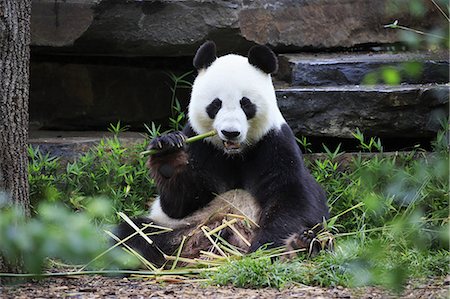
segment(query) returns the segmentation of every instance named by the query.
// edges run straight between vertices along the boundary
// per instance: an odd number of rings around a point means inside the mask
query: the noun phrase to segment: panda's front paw
[[[177,151],[182,150],[185,146],[185,142],[187,138],[185,134],[179,131],[170,133],[154,138],[150,143],[148,149],[157,151],[156,155],[168,153]]]
[[[150,143],[148,149],[157,151],[150,156],[147,164],[151,171],[153,177],[160,183],[175,176],[177,174],[183,171],[189,163],[187,154],[184,150],[187,138],[186,135],[178,131],[163,135],[153,139]]]

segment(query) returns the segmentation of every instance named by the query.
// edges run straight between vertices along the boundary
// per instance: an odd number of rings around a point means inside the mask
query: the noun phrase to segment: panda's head
[[[275,93],[270,74],[275,72],[278,66],[276,55],[266,46],[255,46],[250,49],[247,57],[232,54],[216,58],[216,45],[209,40],[199,48],[194,59],[194,65],[198,71],[198,75],[194,82],[189,107],[189,121],[195,132],[199,134],[205,133],[214,129],[219,134],[208,139],[212,143],[227,154],[239,153],[256,143],[272,129],[279,129],[285,122],[278,108]]]

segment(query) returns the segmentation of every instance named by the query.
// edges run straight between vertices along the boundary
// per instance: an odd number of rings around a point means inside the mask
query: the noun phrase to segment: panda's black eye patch
[[[216,98],[206,107],[206,111],[208,115],[211,119],[214,119],[218,112],[221,108],[222,106],[222,102],[220,99]]]
[[[255,104],[251,102],[248,98],[244,97],[240,100],[241,109],[242,108],[248,120],[254,117],[257,109]]]

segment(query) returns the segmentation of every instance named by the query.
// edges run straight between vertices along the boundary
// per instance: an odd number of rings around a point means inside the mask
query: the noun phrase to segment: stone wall
[[[144,123],[168,121],[172,96],[167,71],[179,75],[192,70],[191,61],[197,47],[207,39],[216,41],[220,55],[231,52],[243,54],[255,43],[267,44],[279,54],[281,65],[277,80],[277,94],[282,111],[296,132],[303,135],[348,138],[357,126],[373,135],[394,137],[400,136],[431,137],[436,130],[436,124],[429,121],[433,115],[445,113],[448,102],[448,88],[441,84],[448,82],[448,55],[423,53],[400,56],[384,53],[376,59],[371,59],[373,50],[402,49],[401,40],[398,31],[382,27],[396,20],[403,25],[426,31],[447,24],[431,3],[425,16],[415,17],[405,7],[409,0],[233,0],[229,1],[197,0],[124,1],[114,0],[33,0],[32,17],[32,54],[30,116],[33,128],[75,130],[104,129],[111,123],[120,120],[138,130]],[[409,86],[375,88],[360,86],[365,75],[383,66],[398,67],[410,61],[418,61],[424,65],[424,76],[401,81]],[[189,90],[180,90],[179,97],[185,107],[189,97]],[[398,99],[404,104],[395,106]],[[397,125],[390,125],[397,119]]]
[[[252,43],[267,44],[278,51],[333,48],[346,48],[370,44],[389,44],[399,42],[400,38],[395,30],[384,29],[383,25],[391,23],[397,19],[401,25],[424,29],[430,29],[437,25],[446,25],[446,20],[440,17],[435,7],[431,5],[427,16],[415,19],[403,5],[409,0],[249,0],[174,0],[146,1],[83,0],[33,0],[32,37],[34,51],[49,53],[75,53],[83,55],[148,56],[192,56],[196,48],[206,39],[215,39],[221,52],[244,51]]]

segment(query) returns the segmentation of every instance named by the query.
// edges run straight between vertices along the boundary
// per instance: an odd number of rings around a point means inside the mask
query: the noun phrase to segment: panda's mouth
[[[232,141],[228,140],[222,140],[223,142],[225,152],[229,154],[239,153],[241,150],[241,146],[239,142]]]

